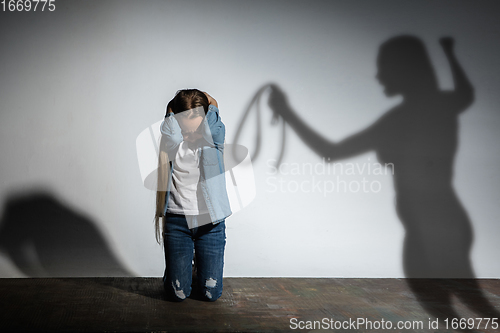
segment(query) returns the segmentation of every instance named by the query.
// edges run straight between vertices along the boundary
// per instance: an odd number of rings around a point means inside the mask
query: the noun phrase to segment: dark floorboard
[[[444,320],[451,304],[456,314],[465,319],[497,315],[500,308],[500,280],[438,280],[418,280],[418,287],[404,279],[249,278],[225,278],[223,296],[217,302],[205,302],[194,299],[188,299],[180,303],[164,300],[161,278],[28,278],[24,279],[0,279],[0,332],[19,331],[42,331],[179,332],[250,332],[313,331],[313,326],[292,330],[294,323],[307,325],[307,321],[328,321],[330,326],[322,326],[332,332],[388,332],[381,327],[370,329],[364,325],[335,329],[333,320],[341,323],[363,319],[372,321],[374,326],[384,320],[386,328],[389,320],[394,326],[399,321],[421,322],[424,327],[415,329],[394,329],[390,332],[454,332],[451,328],[446,329]],[[439,329],[429,328],[429,319],[436,320],[429,313],[439,316]],[[491,328],[485,329],[483,321],[480,327],[466,332],[500,332]],[[450,294],[449,290],[455,290],[455,296]]]

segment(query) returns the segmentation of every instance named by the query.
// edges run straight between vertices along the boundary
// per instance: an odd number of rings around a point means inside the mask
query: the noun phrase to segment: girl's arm
[[[172,100],[167,106],[167,112],[165,118],[160,127],[160,131],[162,135],[162,141],[166,146],[165,148],[168,156],[176,156],[176,152],[180,144],[183,140],[181,129],[172,111],[171,106]]]
[[[216,146],[219,150],[223,149],[224,140],[225,136],[225,127],[222,121],[219,113],[219,109],[213,104],[211,104],[204,120],[205,124],[204,128],[205,128],[203,135],[206,141],[212,146]]]
[[[207,97],[209,101],[209,107],[204,122],[206,121],[205,131],[204,131],[203,135],[205,139],[210,145],[215,146],[222,151],[225,137],[225,127],[221,120],[219,112],[218,105],[217,101],[210,95],[206,92],[203,92]]]
[[[203,93],[207,96],[207,97],[209,101],[209,104],[212,105],[213,105],[218,108],[218,104],[216,100],[210,95],[206,92]]]

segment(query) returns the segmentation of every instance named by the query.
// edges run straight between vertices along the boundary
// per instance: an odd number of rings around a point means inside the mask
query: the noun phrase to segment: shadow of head
[[[4,204],[3,214],[0,224],[0,248],[18,268],[22,272],[30,277],[109,276],[131,276],[115,257],[102,234],[92,221],[63,204],[48,192],[38,192],[9,197]]]
[[[424,44],[421,39],[413,36],[405,35],[394,37],[386,41],[380,46],[377,60],[377,74],[376,76],[380,83],[385,89],[384,93],[388,96],[402,95],[405,96],[417,93],[422,93],[438,90],[437,79],[428,54]]]

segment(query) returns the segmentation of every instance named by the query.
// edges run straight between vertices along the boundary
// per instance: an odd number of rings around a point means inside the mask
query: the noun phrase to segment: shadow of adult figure
[[[72,210],[46,191],[36,191],[36,192],[9,196],[5,202],[3,215],[0,221],[0,249],[17,267],[20,271],[29,277],[93,277],[116,276],[128,276],[132,275],[113,254],[101,232],[88,218]]]
[[[449,62],[455,86],[454,91],[441,91],[424,44],[418,37],[404,35],[389,39],[380,46],[377,61],[377,78],[384,87],[386,96],[402,95],[402,102],[390,110],[369,127],[337,143],[327,140],[302,121],[293,110],[285,95],[277,85],[271,85],[269,104],[273,111],[284,119],[310,148],[322,157],[331,161],[347,158],[369,151],[375,151],[380,162],[394,164],[394,181],[397,213],[405,229],[403,259],[404,271],[408,284],[421,304],[430,314],[440,318],[457,316],[451,305],[451,296],[456,295],[468,306],[488,317],[496,312],[481,292],[479,285],[473,280],[467,280],[468,287],[455,278],[474,279],[474,274],[470,258],[470,253],[473,237],[471,222],[453,187],[453,165],[458,143],[458,116],[472,104],[474,97],[473,88],[454,54],[454,42],[452,38],[442,38],[440,43]]]

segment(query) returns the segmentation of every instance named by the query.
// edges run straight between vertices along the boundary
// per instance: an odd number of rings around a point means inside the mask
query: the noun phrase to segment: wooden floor
[[[165,300],[160,278],[30,278],[26,279],[0,279],[0,332],[19,331],[75,331],[154,332],[158,331],[175,332],[266,332],[299,331],[309,332],[323,328],[322,332],[387,332],[391,323],[393,332],[454,332],[450,327],[446,328],[444,318],[452,312],[464,319],[472,318],[497,317],[500,309],[500,280],[419,280],[414,283],[406,279],[244,278],[225,278],[223,296],[217,302],[205,302],[190,298],[178,304]],[[485,320],[481,324],[475,319],[476,328],[466,332],[500,332],[500,329],[484,328]],[[434,321],[439,316],[439,328],[429,328],[429,318]],[[407,327],[400,329],[395,328],[399,321]],[[371,329],[366,322],[371,321]]]

